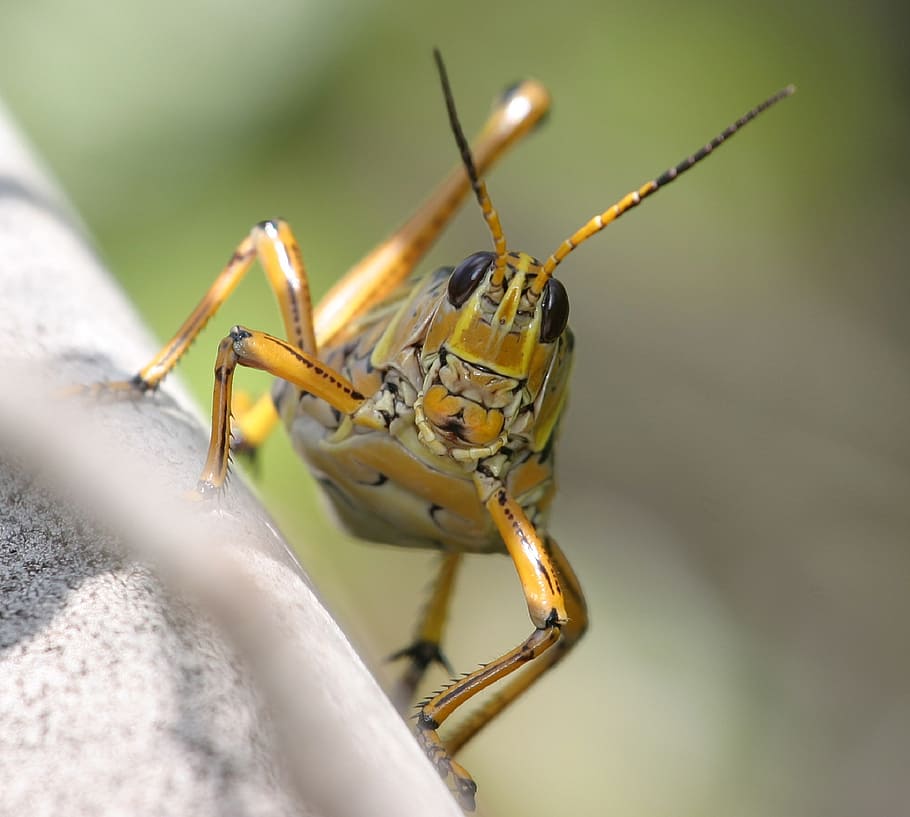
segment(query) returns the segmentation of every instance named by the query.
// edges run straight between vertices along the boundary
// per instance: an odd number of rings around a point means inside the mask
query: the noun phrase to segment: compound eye
[[[467,301],[495,260],[495,253],[487,252],[478,252],[469,256],[458,265],[451,275],[448,285],[448,299],[453,306],[460,307]]]
[[[541,301],[542,315],[540,329],[540,340],[544,343],[554,342],[566,328],[569,314],[569,299],[565,288],[559,279],[550,278],[545,285]]]

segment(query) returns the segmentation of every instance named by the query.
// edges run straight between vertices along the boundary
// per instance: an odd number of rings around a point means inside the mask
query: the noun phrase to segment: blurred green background
[[[282,214],[298,232],[317,295],[401,220],[457,158],[429,54],[443,49],[467,131],[478,129],[495,92],[526,74],[544,80],[556,99],[550,123],[491,174],[490,187],[512,245],[542,256],[590,215],[687,154],[746,109],[789,81],[800,90],[687,177],[576,253],[560,270],[572,299],[579,354],[558,463],[562,489],[552,525],[591,597],[592,629],[575,654],[489,729],[465,753],[487,815],[896,815],[910,804],[910,592],[910,339],[907,282],[910,88],[905,7],[895,2],[565,3],[273,2],[263,7],[221,2],[93,2],[0,6],[0,93],[77,206],[107,263],[161,339],[175,329],[253,222]],[[339,535],[314,494],[313,483],[279,431],[262,452],[260,487],[325,598],[378,671],[394,676],[378,659],[405,643],[431,573],[433,555],[366,546]],[[447,652],[460,672],[512,646],[528,632],[526,610],[507,560],[476,556],[461,577]],[[181,372],[202,404],[208,404],[215,345],[234,322],[278,332],[281,323],[259,273],[250,276],[193,350]],[[468,207],[427,263],[454,262],[489,242],[475,207]],[[243,371],[239,386],[258,392],[267,381]]]

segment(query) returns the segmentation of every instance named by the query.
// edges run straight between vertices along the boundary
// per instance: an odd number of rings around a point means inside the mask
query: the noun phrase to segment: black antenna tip
[[[479,183],[479,178],[468,143],[458,118],[452,91],[443,59],[439,49],[434,47],[433,52],[439,75],[451,128],[454,136],[466,170],[476,195],[480,196]]]
[[[433,47],[433,56],[439,73],[443,76],[447,75],[446,69],[444,64],[440,49],[437,47]]]

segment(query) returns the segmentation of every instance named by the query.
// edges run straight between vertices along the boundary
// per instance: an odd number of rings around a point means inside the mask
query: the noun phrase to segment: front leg
[[[262,370],[291,383],[300,389],[324,400],[349,417],[364,404],[366,397],[358,392],[351,382],[315,357],[285,341],[262,332],[235,326],[219,345],[214,372],[215,376],[211,435],[207,458],[197,489],[204,494],[221,487],[227,476],[231,441],[230,420],[231,396],[234,372],[238,365]]]
[[[535,631],[520,645],[436,694],[422,705],[417,720],[418,739],[441,775],[448,778],[463,808],[473,810],[476,785],[464,768],[452,759],[453,754],[547,670],[560,660],[584,633],[588,621],[585,603],[578,581],[560,549],[552,539],[540,536],[520,506],[499,480],[478,472],[475,476],[475,483],[480,497],[493,519],[517,570]],[[477,693],[529,663],[528,668],[462,725],[445,746],[436,731],[448,717]]]

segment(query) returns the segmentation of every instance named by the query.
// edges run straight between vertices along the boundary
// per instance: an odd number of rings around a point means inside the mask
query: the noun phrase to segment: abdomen
[[[487,512],[478,499],[471,475],[453,466],[450,471],[446,461],[427,452],[426,458],[414,453],[413,446],[420,446],[414,432],[412,441],[408,430],[399,439],[382,432],[353,433],[339,442],[327,440],[327,429],[313,418],[301,413],[293,422],[290,429],[295,446],[310,465],[345,528],[358,537],[392,545],[484,553],[504,550],[504,545]]]

